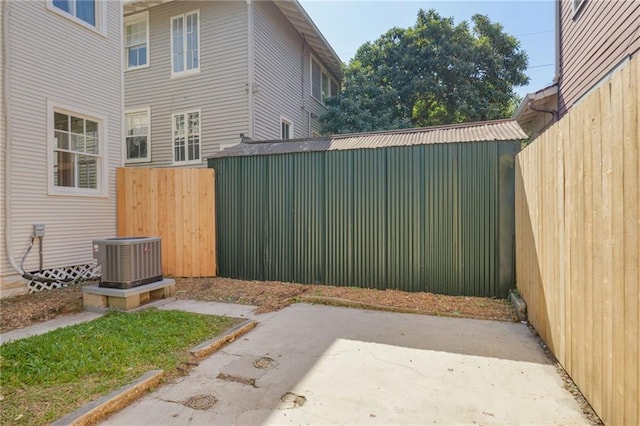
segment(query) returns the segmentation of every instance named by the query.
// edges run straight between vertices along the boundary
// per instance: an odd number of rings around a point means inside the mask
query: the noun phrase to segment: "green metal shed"
[[[265,280],[429,292],[457,295],[506,297],[508,290],[514,286],[514,160],[525,134],[514,120],[500,120],[459,125],[344,135],[300,140],[255,142],[243,143],[217,153],[208,159],[208,166],[216,170],[216,195],[218,262],[220,276],[250,280]]]

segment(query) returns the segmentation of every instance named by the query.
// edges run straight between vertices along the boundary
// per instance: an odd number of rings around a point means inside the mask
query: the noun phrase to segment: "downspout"
[[[305,46],[306,42],[305,35],[301,34],[302,38],[300,58],[300,83],[301,93],[300,91],[301,100],[300,98],[302,115],[304,118],[305,112],[307,112],[306,116],[307,122],[307,137],[311,137],[311,123],[310,112],[307,111],[306,104],[306,100],[304,87],[305,63]]]
[[[124,167],[126,156],[126,139],[124,136],[126,131],[125,114],[125,84],[124,80],[125,60],[123,52],[120,56],[120,78],[121,100],[120,121],[121,119],[120,133],[119,138],[121,142],[120,157],[118,167]],[[119,21],[119,28],[124,29],[124,2],[120,2]],[[120,32],[120,46],[123,46],[123,32]],[[149,128],[151,124],[151,111],[149,114]],[[149,56],[149,63],[150,61],[149,45],[147,48],[147,52]],[[114,196],[117,203],[117,192]],[[108,144],[104,149],[108,151]],[[151,159],[151,152],[147,152]],[[109,185],[109,178],[105,184]],[[118,225],[116,220],[116,234]],[[116,192],[117,190],[117,182],[116,184]]]
[[[4,151],[5,169],[4,184],[5,198],[4,202],[5,212],[5,235],[6,255],[12,268],[22,276],[23,272],[15,260],[12,253],[12,211],[10,186],[11,178],[11,141],[12,137],[11,126],[10,101],[10,73],[9,24],[10,7],[13,5],[11,1],[4,2],[3,15],[3,81],[4,85],[3,90],[3,99],[5,126],[5,138]]]
[[[561,78],[561,0],[556,0],[555,6],[555,48],[556,52],[555,63],[555,74],[553,80],[558,86],[558,92],[556,108],[556,115],[559,115],[561,98],[562,89],[560,80]]]
[[[560,4],[561,0],[556,0],[555,5],[555,74],[552,82],[558,82],[560,77],[560,24],[560,12],[561,14]]]
[[[246,0],[247,8],[247,22],[248,30],[247,28],[248,44],[248,82],[247,86],[248,96],[248,113],[249,111],[248,135],[251,139],[255,139],[254,129],[255,125],[254,98],[254,80],[255,76],[254,67],[254,21],[253,4],[252,0]]]

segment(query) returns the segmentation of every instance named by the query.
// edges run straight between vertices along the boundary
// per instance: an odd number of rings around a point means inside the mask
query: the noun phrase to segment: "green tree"
[[[394,27],[375,41],[362,44],[344,71],[344,89],[339,96],[327,100],[328,111],[321,117],[324,133],[344,133],[439,125],[504,118],[512,113],[516,95],[513,89],[529,82],[525,73],[528,60],[516,38],[504,32],[501,24],[492,22],[485,16],[477,14],[472,17],[473,29],[466,20],[455,26],[452,18],[443,18],[433,10],[419,10],[415,26],[406,29]]]

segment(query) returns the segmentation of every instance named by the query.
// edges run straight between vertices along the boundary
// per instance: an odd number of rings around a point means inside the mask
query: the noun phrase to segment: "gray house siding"
[[[150,107],[151,125],[151,163],[139,163],[126,165],[166,167],[173,166],[172,113],[198,109],[201,115],[201,166],[205,166],[205,160],[211,153],[240,142],[239,133],[249,133],[248,80],[248,46],[247,7],[245,2],[218,1],[214,2],[188,1],[169,3],[149,9],[149,63],[149,67],[125,72],[125,110]],[[194,10],[200,10],[200,74],[171,78],[171,60],[170,21],[173,16]],[[199,166],[190,163],[189,167]]]
[[[560,13],[559,78],[559,111],[562,116],[568,109],[624,59],[640,50],[640,1],[585,1],[577,13],[574,13],[572,0],[559,0]]]
[[[305,44],[303,39],[272,2],[268,2],[254,2],[254,54],[256,91],[254,100],[255,104],[255,139],[262,140],[280,139],[281,135],[280,128],[281,116],[293,123],[293,138],[308,136],[307,121],[303,109],[305,77],[304,72],[304,58]]]
[[[320,126],[318,119],[327,109],[311,95],[311,56],[321,63],[320,56],[316,55],[304,39],[272,2],[254,2],[254,53],[256,92],[254,100],[255,104],[255,139],[262,140],[280,139],[281,135],[280,128],[281,116],[294,123],[292,138],[309,137],[319,132]],[[336,81],[340,80],[333,76]]]
[[[65,15],[50,9],[46,1],[4,2],[3,7],[8,14],[8,36],[3,41],[9,52],[5,58],[8,68],[3,78],[9,81],[8,89],[7,122],[11,124],[11,141],[3,136],[1,149],[7,148],[11,159],[11,186],[0,201],[4,203],[6,197],[10,197],[11,212],[3,211],[2,220],[10,213],[12,222],[6,235],[10,241],[11,250],[3,253],[0,286],[4,297],[16,291],[26,291],[24,284],[14,282],[15,270],[6,267],[10,254],[18,263],[29,245],[33,224],[45,224],[44,251],[44,269],[50,269],[92,263],[92,239],[114,236],[116,231],[115,169],[121,165],[122,105],[121,36],[122,6],[120,2],[104,2],[106,32],[100,34],[75,22]],[[53,185],[48,158],[53,156],[53,140],[49,139],[51,124],[49,112],[52,104],[68,106],[72,112],[83,113],[103,119],[101,147],[102,162],[106,175],[101,183],[106,190],[102,194],[82,195],[51,194],[48,188]],[[38,269],[38,255],[35,249],[25,261],[25,270],[32,271]],[[5,233],[1,237],[4,245]]]

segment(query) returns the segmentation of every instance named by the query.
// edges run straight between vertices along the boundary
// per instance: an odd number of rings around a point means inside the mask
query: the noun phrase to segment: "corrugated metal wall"
[[[520,142],[482,142],[284,154],[267,156],[211,158],[208,165],[217,171],[216,201],[218,224],[219,275],[231,278],[325,284],[411,291],[427,291],[445,294],[505,297],[514,282],[514,158]]]

